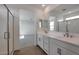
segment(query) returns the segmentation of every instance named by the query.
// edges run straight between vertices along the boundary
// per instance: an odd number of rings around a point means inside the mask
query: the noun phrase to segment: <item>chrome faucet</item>
[[[66,34],[65,32],[64,36],[69,37],[69,33],[68,26],[68,22],[66,20],[65,24],[66,22]]]
[[[65,37],[69,37],[69,33],[67,31],[64,35],[64,37],[67,36]]]

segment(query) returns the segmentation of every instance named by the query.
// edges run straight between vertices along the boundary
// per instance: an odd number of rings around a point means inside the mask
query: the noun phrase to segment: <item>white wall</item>
[[[22,49],[23,48],[25,47],[34,45],[34,41],[35,37],[34,39],[35,33],[34,29],[35,25],[34,27],[34,22],[30,22],[25,20],[24,21],[20,21],[20,35],[24,35],[24,39],[20,39],[20,44]]]
[[[34,34],[34,22],[29,21],[25,20],[24,21],[20,21],[20,32],[21,36],[22,34],[27,35]]]
[[[26,9],[28,10],[25,10],[21,9],[20,12],[20,16],[19,14],[20,18],[20,33],[18,34],[23,35],[24,35],[24,39],[20,39],[20,44],[22,49],[23,48],[29,46],[33,46],[34,44],[34,39],[36,39],[35,36],[36,33],[35,28],[36,30],[35,23],[35,13],[30,10]]]
[[[37,25],[37,20],[41,18],[42,18],[43,15],[41,10],[34,11],[36,10],[32,11],[34,10],[24,9],[26,10],[22,9],[17,9],[9,7],[8,7],[11,11],[13,14],[15,18],[14,19],[14,49],[16,50],[27,46],[36,45],[36,35],[37,27],[36,29]],[[19,36],[21,35],[19,34],[24,34],[25,36],[26,37],[22,40],[20,40]],[[18,22],[21,20],[23,22]],[[9,6],[8,4],[7,6]],[[20,27],[19,28],[19,26],[20,26]],[[20,31],[20,29],[21,29],[21,30]]]

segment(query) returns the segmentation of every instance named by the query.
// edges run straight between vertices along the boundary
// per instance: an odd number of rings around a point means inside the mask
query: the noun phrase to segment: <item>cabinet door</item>
[[[56,44],[54,44],[53,49],[53,50],[52,54],[55,55],[64,55],[66,51],[65,49],[60,46]]]
[[[45,42],[44,41],[44,45],[43,48],[46,53],[49,54],[49,44]]]
[[[77,55],[77,53],[74,53],[74,52],[64,48],[60,47],[61,51],[61,55]]]
[[[40,46],[43,50],[43,40],[44,39],[40,38]]]
[[[37,38],[37,45],[40,45],[39,39],[40,41],[39,35]]]
[[[77,53],[75,53],[69,50],[62,47],[58,45],[55,45],[54,49],[53,53],[54,51],[54,55],[77,55]]]
[[[48,37],[44,36],[43,37],[43,48],[46,53],[49,54],[49,48],[50,50],[49,41]]]
[[[9,54],[12,54],[13,50],[13,42],[14,44],[13,39],[13,17],[9,11]]]
[[[55,42],[59,42],[58,41],[54,39],[50,39],[50,55],[77,55],[77,53],[74,53],[74,52],[63,47],[62,47],[60,43],[57,43]],[[58,44],[59,44],[59,45],[58,46]]]
[[[40,38],[38,34],[37,41],[37,45],[40,45]]]
[[[8,35],[7,28],[7,21],[8,23],[7,18],[7,10],[4,5],[0,5],[0,54],[3,54],[1,55],[6,54],[8,53],[7,46]]]
[[[57,47],[56,42],[54,38],[49,38],[50,40],[50,53],[48,54],[53,55],[57,55],[58,54],[57,51]]]
[[[37,41],[38,45],[43,49],[43,37],[40,35],[39,34]]]
[[[63,48],[63,52],[62,55],[77,55],[77,53],[71,51]]]

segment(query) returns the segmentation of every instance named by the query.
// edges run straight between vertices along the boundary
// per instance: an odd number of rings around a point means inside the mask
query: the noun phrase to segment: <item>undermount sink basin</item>
[[[52,35],[56,37],[63,38],[64,38],[64,35],[61,33],[54,32],[52,33],[48,33],[48,35]]]

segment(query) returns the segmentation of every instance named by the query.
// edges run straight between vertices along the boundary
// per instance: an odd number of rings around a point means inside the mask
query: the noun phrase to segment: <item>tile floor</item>
[[[46,53],[40,48],[36,46],[31,46],[29,47],[23,48],[19,50],[16,50],[14,53],[14,55],[46,55]]]

